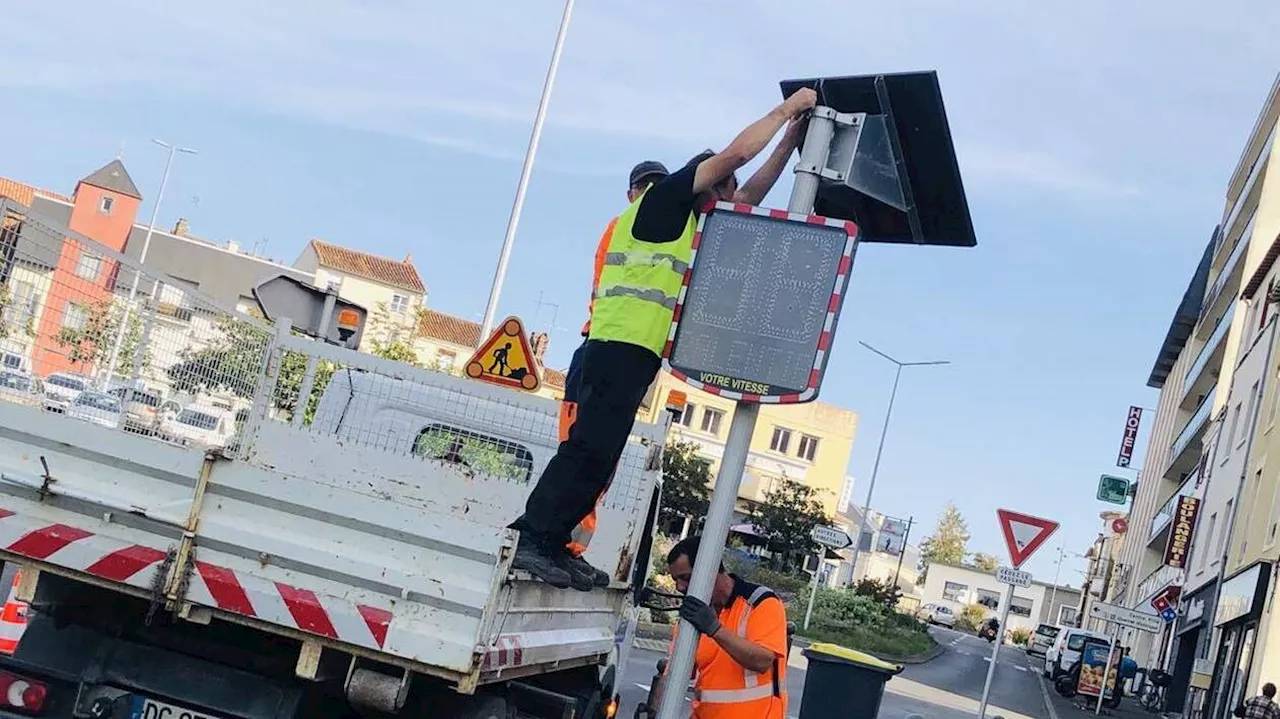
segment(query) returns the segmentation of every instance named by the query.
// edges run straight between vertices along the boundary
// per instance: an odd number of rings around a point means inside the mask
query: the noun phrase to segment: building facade
[[[981,607],[985,618],[998,618],[1002,610],[1008,585],[998,582],[993,574],[975,568],[933,563],[928,566],[924,582],[920,588],[920,600],[922,604],[945,604],[959,614],[964,607],[975,605]],[[1070,625],[1075,623],[1081,598],[1081,589],[1034,581],[1029,588],[1015,588],[1009,608],[1009,617],[1006,629],[1020,629],[1033,632],[1040,623]]]

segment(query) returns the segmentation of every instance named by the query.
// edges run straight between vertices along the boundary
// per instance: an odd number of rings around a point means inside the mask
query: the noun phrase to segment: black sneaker
[[[556,557],[556,565],[570,576],[570,586],[574,589],[580,591],[590,591],[595,587],[594,578],[592,574],[593,568],[583,560],[576,558],[566,549],[561,548]]]
[[[513,560],[512,569],[523,570],[551,586],[562,589],[570,587],[572,582],[571,575],[563,565],[564,561],[545,549],[545,543],[539,542],[535,536],[524,534],[519,541]]]
[[[583,557],[574,557],[571,553],[568,563],[568,567],[571,574],[580,574],[590,577],[593,587],[607,587],[610,583],[610,576],[605,572],[591,565]]]

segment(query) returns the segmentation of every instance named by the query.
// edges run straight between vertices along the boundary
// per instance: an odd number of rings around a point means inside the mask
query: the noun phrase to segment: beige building
[[[314,276],[317,287],[336,289],[341,297],[366,308],[368,315],[362,341],[372,350],[375,345],[384,345],[396,342],[411,343],[418,320],[418,313],[426,304],[426,289],[409,255],[399,261],[313,239],[309,242],[292,266]]]

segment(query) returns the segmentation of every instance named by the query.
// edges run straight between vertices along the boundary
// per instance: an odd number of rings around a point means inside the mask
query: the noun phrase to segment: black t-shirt
[[[649,188],[639,206],[633,230],[636,239],[647,242],[662,243],[674,241],[683,234],[691,213],[693,213],[696,196],[693,189],[696,167],[686,167],[673,173]]]

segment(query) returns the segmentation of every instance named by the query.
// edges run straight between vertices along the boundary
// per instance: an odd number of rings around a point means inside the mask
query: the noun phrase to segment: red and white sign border
[[[1006,509],[997,509],[997,516],[1001,531],[1007,547],[1012,567],[1018,569],[1056,532],[1060,525],[1055,521]],[[1019,553],[1012,527],[1014,522],[1040,528],[1038,533]]]
[[[663,366],[666,371],[687,384],[710,394],[737,401],[767,404],[790,404],[810,401],[816,397],[825,368],[837,319],[848,283],[857,242],[858,229],[855,222],[755,206],[747,204],[721,201],[709,204],[702,208],[693,241],[693,253],[681,287],[667,341],[663,351]],[[762,395],[728,390],[696,380],[670,364],[670,356],[683,310],[695,260],[707,218],[716,210],[845,229],[847,236],[814,361],[806,387],[799,392],[782,395]]]

